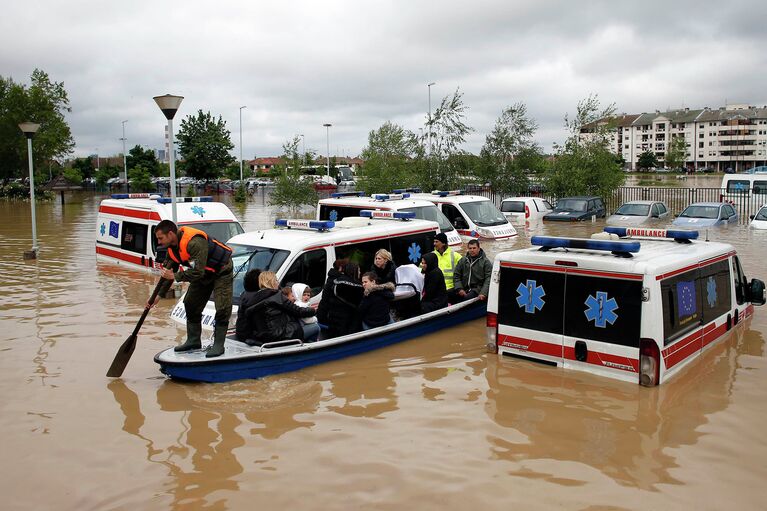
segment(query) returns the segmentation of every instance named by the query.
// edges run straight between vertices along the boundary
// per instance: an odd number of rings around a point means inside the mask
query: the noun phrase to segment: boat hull
[[[486,302],[472,301],[394,324],[338,338],[277,349],[271,349],[260,351],[258,347],[246,347],[240,343],[241,348],[235,348],[227,343],[227,351],[221,357],[206,359],[203,351],[177,355],[172,348],[158,353],[154,359],[160,366],[160,371],[172,378],[192,381],[213,382],[224,382],[242,379],[250,379],[297,370],[306,367],[370,351],[413,338],[440,331],[464,322],[486,316]]]

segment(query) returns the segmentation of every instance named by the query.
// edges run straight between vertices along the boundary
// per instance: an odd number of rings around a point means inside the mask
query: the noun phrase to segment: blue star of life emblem
[[[717,300],[717,291],[716,284],[715,280],[713,276],[709,276],[706,287],[707,289],[707,301],[710,308],[714,308],[716,304]]]
[[[102,237],[103,235],[104,237],[106,230],[106,224],[104,223],[102,223],[99,230]]]
[[[202,217],[204,216],[205,210],[200,206],[194,206],[191,208],[191,212]]]
[[[596,327],[605,328],[607,323],[613,324],[619,318],[615,311],[618,307],[615,298],[607,298],[607,292],[598,291],[595,296],[590,295],[585,302],[586,307],[585,314],[588,321],[594,321]]]
[[[329,215],[329,220],[334,222],[337,221],[338,217],[338,213],[336,210],[332,210]]]
[[[419,245],[414,242],[408,247],[408,259],[416,264],[420,261],[421,257],[421,249]]]
[[[546,294],[542,285],[536,285],[536,281],[528,279],[525,283],[520,283],[516,290],[518,294],[517,301],[519,307],[523,307],[526,313],[530,313],[534,314],[536,309],[541,310],[545,304],[543,298]]]

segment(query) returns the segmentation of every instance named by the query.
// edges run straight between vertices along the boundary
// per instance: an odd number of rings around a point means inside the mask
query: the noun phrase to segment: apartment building
[[[599,126],[609,126],[608,144],[615,153],[622,155],[628,168],[636,171],[639,155],[646,151],[653,151],[661,165],[665,160],[665,155],[674,137],[684,137],[687,149],[685,167],[689,170],[708,168],[718,171],[732,170],[742,172],[754,167],[767,164],[767,106],[757,107],[746,105],[730,105],[716,109],[691,109],[687,108],[660,112],[636,114],[622,114],[609,119],[602,119],[582,128],[580,138],[588,140]]]

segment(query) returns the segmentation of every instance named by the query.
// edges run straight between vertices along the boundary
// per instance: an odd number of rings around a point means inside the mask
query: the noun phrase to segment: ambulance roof
[[[671,240],[659,240],[632,238],[631,241],[639,241],[641,249],[630,257],[619,257],[608,251],[581,249],[553,249],[546,251],[537,246],[519,250],[499,253],[496,258],[502,261],[564,267],[566,262],[577,263],[577,268],[600,271],[637,274],[662,275],[720,256],[735,252],[731,245],[716,242],[694,241],[690,243],[681,243]]]
[[[371,197],[342,197],[321,199],[318,204],[328,206],[364,207],[365,208],[397,211],[405,208],[434,206],[433,202],[426,200],[413,198],[412,193],[410,198],[403,199],[381,200],[377,200]],[[378,195],[386,195],[384,194],[375,194]]]
[[[185,224],[215,221],[239,221],[226,205],[220,202],[177,202],[176,206],[177,214],[177,223]],[[172,203],[160,203],[155,199],[148,199],[130,198],[128,199],[106,199],[101,202],[99,212],[120,216],[124,214],[124,210],[139,211],[144,211],[148,213],[146,220],[159,220],[172,219]],[[135,215],[125,215],[130,216],[135,218]]]
[[[276,248],[294,251],[356,242],[369,241],[407,234],[417,234],[431,231],[438,232],[439,228],[438,223],[424,220],[374,220],[358,217],[348,217],[335,223],[335,227],[326,231],[320,231],[312,229],[286,228],[278,228],[247,232],[233,237],[227,243],[231,245],[243,245]]]
[[[441,203],[458,204],[470,202],[485,201],[489,201],[490,199],[486,197],[473,195],[452,195],[442,196],[435,194],[421,193],[423,194],[413,194],[412,196],[419,199],[423,199],[435,203]]]

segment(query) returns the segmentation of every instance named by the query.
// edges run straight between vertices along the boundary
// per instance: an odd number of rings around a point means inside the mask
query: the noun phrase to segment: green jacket
[[[482,248],[475,259],[468,255],[460,259],[457,264],[453,275],[454,289],[458,291],[462,289],[466,291],[475,290],[480,294],[487,297],[489,289],[492,271],[492,263],[485,254]]]
[[[200,281],[206,277],[205,267],[207,263],[208,249],[208,241],[198,235],[188,241],[187,250],[190,257],[189,264],[184,269],[167,255],[162,267],[174,270],[174,278],[175,282],[191,282]],[[169,289],[171,285],[171,280],[166,280],[161,291],[161,295]]]

